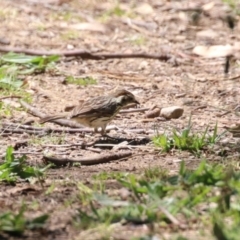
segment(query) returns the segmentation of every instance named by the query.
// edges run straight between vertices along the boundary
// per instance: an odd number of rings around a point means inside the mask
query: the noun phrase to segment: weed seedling
[[[33,177],[41,179],[44,175],[44,173],[49,166],[49,165],[43,168],[32,167],[27,165],[26,161],[26,157],[24,154],[22,157],[16,158],[13,153],[13,147],[8,147],[6,151],[5,159],[3,163],[3,164],[0,165],[0,182],[5,181],[9,183],[13,183],[19,179],[26,179],[26,180]]]

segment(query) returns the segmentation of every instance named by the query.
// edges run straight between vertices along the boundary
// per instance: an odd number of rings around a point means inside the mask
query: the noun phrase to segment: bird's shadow
[[[108,136],[104,136],[96,140],[94,145],[96,145],[96,147],[99,147],[99,145],[102,145],[101,148],[110,148],[110,149],[114,146],[112,145],[117,145],[121,143],[126,142],[126,145],[131,146],[141,145],[145,145],[151,141],[151,139],[147,137],[137,138],[124,138],[126,137],[118,138]],[[106,144],[105,146],[103,145]]]

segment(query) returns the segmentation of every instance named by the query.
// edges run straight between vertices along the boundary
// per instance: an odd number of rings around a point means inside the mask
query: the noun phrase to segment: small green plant
[[[0,231],[7,232],[13,234],[18,234],[18,235],[23,233],[25,229],[33,229],[45,227],[44,226],[44,225],[49,216],[45,214],[35,218],[29,220],[24,217],[24,212],[25,214],[26,208],[24,204],[19,210],[19,212],[15,213],[9,211],[4,213],[0,213]]]
[[[97,84],[97,82],[94,78],[90,77],[80,78],[76,78],[72,76],[68,76],[66,79],[66,82],[70,84],[74,84],[82,86],[92,85]]]
[[[3,164],[0,165],[0,182],[5,181],[11,183],[16,181],[19,179],[28,179],[33,177],[36,178],[42,178],[44,174],[44,173],[49,166],[49,165],[44,168],[40,168],[28,166],[26,163],[26,157],[24,154],[22,157],[16,158],[13,153],[13,147],[8,147],[6,151],[5,159],[3,163]]]
[[[70,30],[66,32],[61,34],[61,38],[64,40],[78,39],[79,37],[79,32],[78,31]]]
[[[12,111],[11,107],[10,107],[6,104],[4,104],[4,103],[0,101],[0,115],[11,116],[12,115]]]
[[[179,172],[179,182],[185,186],[183,187],[188,187],[190,188],[199,183],[203,184],[206,186],[210,185],[215,186],[219,185],[226,177],[226,171],[224,171],[223,166],[222,166],[218,164],[208,164],[204,159],[199,165],[196,170],[192,171],[186,168],[185,163],[186,162],[182,161]]]
[[[95,180],[97,180],[101,181],[111,179],[118,179],[127,175],[128,175],[128,173],[116,172],[101,172],[101,173],[94,175],[91,177]]]
[[[232,10],[236,11],[237,14],[240,14],[240,12],[238,8],[238,4],[240,4],[240,1],[238,0],[221,0],[228,5],[229,5]]]
[[[56,136],[51,135],[49,136],[44,136],[40,138],[40,137],[33,136],[29,142],[30,143],[35,145],[52,144],[61,144],[65,142],[65,136],[63,133],[62,135]]]
[[[168,174],[167,170],[163,169],[159,167],[155,167],[153,168],[149,168],[144,170],[144,177],[149,180],[153,180],[157,179],[160,180],[166,178]]]
[[[23,81],[19,80],[17,77],[17,72],[18,68],[15,66],[5,66],[7,65],[0,67],[0,89],[9,90],[15,89],[19,89],[23,84]]]
[[[158,135],[153,138],[153,142],[156,147],[160,147],[162,150],[162,152],[168,152],[173,148],[173,144],[172,141],[167,135],[163,134],[160,134]]]
[[[189,124],[187,128],[180,132],[175,129],[173,129],[172,134],[172,136],[167,136],[164,134],[157,135],[157,136],[153,138],[153,142],[157,147],[161,147],[162,151],[164,152],[168,152],[172,149],[176,149],[189,151],[192,153],[199,155],[201,150],[204,150],[208,145],[212,145],[216,143],[225,132],[219,135],[217,133],[217,124],[215,125],[214,130],[212,134],[209,134],[209,127],[207,126],[203,133],[194,133],[192,130],[192,126],[190,123],[191,119],[190,118]]]
[[[229,8],[230,6],[233,10],[236,9],[238,3],[240,3],[240,1],[238,0],[221,0],[228,5],[229,5]]]
[[[111,17],[115,16],[120,17],[126,16],[130,18],[131,18],[135,17],[135,13],[134,15],[133,11],[127,11],[121,8],[122,7],[118,4],[117,3],[114,7],[104,12],[100,17],[100,21],[104,22],[108,21]]]
[[[15,69],[15,73],[22,75],[36,73],[40,73],[44,72],[48,69],[54,68],[53,67],[55,62],[59,60],[59,56],[54,56],[56,55],[43,57],[41,56],[30,56],[22,54],[11,53],[7,53],[9,54],[3,55],[0,59],[0,65],[8,69],[12,69],[11,68]]]
[[[138,37],[135,36],[130,39],[130,40],[134,45],[141,46],[145,44],[146,42],[146,38],[143,36],[136,36]]]
[[[35,73],[41,73],[48,69],[53,68],[54,64],[59,58],[58,56],[38,57],[32,56],[28,56],[21,54],[9,53],[0,57],[0,90],[3,96],[15,95],[20,97],[24,100],[28,102],[31,100],[31,96],[29,92],[24,91],[24,81],[22,80],[24,75]],[[3,104],[0,109],[3,110]]]
[[[127,198],[121,199],[121,194],[113,194],[110,190],[103,193],[97,189],[82,191],[83,196],[87,195],[90,196],[83,207],[80,208],[74,219],[76,225],[84,229],[94,228],[102,224],[106,226],[110,226],[114,223],[120,223],[149,224],[153,223],[161,228],[162,224],[165,228],[169,224],[181,224],[181,222],[186,222],[196,221],[201,224],[206,224],[213,229],[213,234],[218,240],[227,239],[237,240],[239,235],[239,227],[240,219],[239,215],[240,189],[240,173],[224,169],[224,165],[214,164],[210,164],[204,159],[195,170],[187,168],[184,161],[182,161],[178,174],[171,176],[166,173],[162,176],[158,169],[148,170],[142,175],[127,174],[121,173],[117,179],[118,183],[124,188],[128,190],[129,194]],[[104,181],[112,176],[106,174],[102,174],[97,176],[98,181]],[[78,199],[82,202],[82,198]],[[224,238],[219,237],[224,235]]]

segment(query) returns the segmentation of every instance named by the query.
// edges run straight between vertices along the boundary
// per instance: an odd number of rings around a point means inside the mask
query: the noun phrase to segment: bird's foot
[[[106,134],[103,134],[102,137],[106,140],[118,141],[122,141],[122,138],[114,137],[110,136]]]

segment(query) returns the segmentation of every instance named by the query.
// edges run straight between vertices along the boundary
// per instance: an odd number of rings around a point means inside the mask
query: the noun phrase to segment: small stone
[[[153,14],[154,10],[151,5],[150,5],[147,3],[141,3],[143,4],[138,4],[138,7],[134,10],[138,13],[144,15],[148,15]]]
[[[119,194],[122,200],[127,200],[128,199],[130,195],[130,191],[129,190],[125,188],[121,188]]]
[[[74,46],[70,44],[68,44],[67,47],[68,50],[73,50],[74,48]]]
[[[172,106],[170,107],[162,108],[160,114],[161,117],[166,117],[164,118],[170,119],[174,118],[175,119],[181,117],[183,115],[184,109],[182,107],[176,106]]]
[[[160,114],[160,108],[154,108],[154,109],[149,111],[145,114],[145,118],[154,118],[159,116]]]

